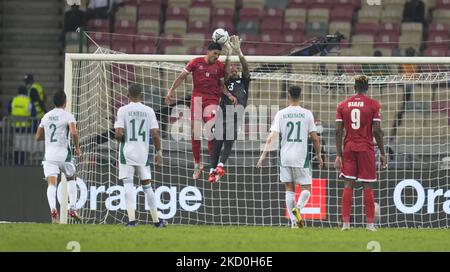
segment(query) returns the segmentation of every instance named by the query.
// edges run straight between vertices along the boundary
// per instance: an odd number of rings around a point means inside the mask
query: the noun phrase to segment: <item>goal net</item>
[[[189,97],[192,91],[191,75],[176,91],[177,105],[168,106],[164,104],[164,97],[172,83],[188,61],[196,56],[186,55],[134,55],[120,54],[101,48],[95,54],[66,54],[65,92],[69,94],[69,107],[76,117],[79,131],[82,153],[77,162],[78,178],[78,207],[85,223],[125,223],[127,219],[122,184],[118,177],[118,145],[114,139],[114,123],[118,108],[128,103],[126,95],[128,86],[133,83],[142,84],[144,92],[143,102],[155,110],[161,129],[164,162],[163,166],[152,166],[152,185],[156,193],[158,209],[161,217],[174,224],[260,225],[267,226],[288,225],[284,187],[279,181],[278,152],[274,149],[260,170],[255,168],[275,113],[288,105],[287,88],[292,85],[301,86],[303,95],[302,106],[311,110],[323,129],[320,134],[326,167],[319,170],[312,155],[312,196],[303,212],[307,226],[337,227],[341,221],[341,197],[344,182],[338,180],[334,164],[336,154],[335,141],[335,113],[337,104],[354,93],[354,75],[364,74],[369,77],[369,96],[380,101],[382,108],[382,125],[389,167],[383,171],[377,165],[378,181],[375,185],[375,198],[380,207],[379,227],[449,227],[450,193],[449,170],[450,58],[362,57],[287,57],[247,56],[251,72],[250,97],[232,153],[226,165],[227,175],[219,182],[212,184],[207,181],[207,172],[198,180],[192,180],[193,164],[190,130]],[[365,221],[362,189],[358,185],[354,190],[354,198],[351,223],[362,226]],[[137,191],[137,221],[150,224],[151,220],[141,188],[135,176]],[[203,129],[202,158],[205,169],[209,169],[206,133]],[[238,59],[234,56],[231,61],[238,64]]]

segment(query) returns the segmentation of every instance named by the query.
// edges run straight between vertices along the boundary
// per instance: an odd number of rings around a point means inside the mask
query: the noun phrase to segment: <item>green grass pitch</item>
[[[352,251],[369,252],[368,243],[372,241],[379,244],[380,251],[450,251],[449,229],[408,229],[382,228],[375,232],[368,232],[362,228],[355,228],[345,233],[336,228],[316,228],[294,229],[286,227],[221,226],[171,225],[164,229],[157,229],[150,225],[141,225],[134,228],[126,228],[121,225],[60,225],[25,223],[20,224],[12,223],[10,224],[0,224],[0,251],[72,251],[67,249],[67,245],[71,240],[80,243],[80,251],[107,251],[146,251],[169,252],[246,252],[311,251],[315,252],[328,251]]]

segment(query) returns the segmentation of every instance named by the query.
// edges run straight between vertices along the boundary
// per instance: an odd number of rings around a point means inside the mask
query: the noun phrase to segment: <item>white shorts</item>
[[[123,164],[119,164],[119,179],[122,179],[129,178],[133,179],[134,175],[136,169],[138,177],[142,180],[149,180],[151,179],[151,175],[150,166],[136,166]]]
[[[280,181],[284,183],[289,182],[293,182],[302,185],[308,185],[312,184],[312,179],[311,175],[310,170],[309,168],[293,167],[280,167]]]
[[[60,173],[62,171],[66,177],[71,177],[75,175],[76,169],[74,163],[70,162],[64,162],[48,161],[44,161],[42,162],[45,178],[47,178],[50,176],[55,176],[57,177]]]

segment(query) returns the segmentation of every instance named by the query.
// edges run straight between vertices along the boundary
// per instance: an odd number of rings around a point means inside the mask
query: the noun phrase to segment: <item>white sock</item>
[[[214,168],[210,168],[210,174],[214,172],[215,169]]]
[[[75,180],[71,180],[69,181],[68,182],[68,187],[69,205],[70,205],[69,209],[75,210],[76,208],[77,193],[77,189]]]
[[[224,164],[220,162],[218,165],[219,166],[223,168],[224,166]]]
[[[297,208],[301,211],[305,206],[309,199],[311,194],[309,190],[302,190],[302,191],[298,199],[297,206]]]
[[[155,223],[159,222],[158,211],[157,211],[155,195],[150,184],[143,186],[143,189],[146,196],[147,203],[149,207],[152,219],[154,223]]]
[[[286,205],[291,222],[291,223],[295,222],[295,218],[292,212],[293,207],[294,209],[295,203],[295,194],[294,192],[286,191],[286,196],[285,194],[286,201]]]
[[[50,209],[51,210],[56,209],[56,186],[54,185],[48,185],[47,190],[47,197]]]
[[[133,184],[134,183],[124,183],[125,198],[125,202],[129,220],[129,222],[137,220],[135,218],[136,196],[135,188]]]

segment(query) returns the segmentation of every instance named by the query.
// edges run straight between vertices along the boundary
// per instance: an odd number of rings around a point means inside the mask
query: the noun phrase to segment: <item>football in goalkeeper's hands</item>
[[[229,37],[229,35],[227,31],[221,28],[219,28],[215,30],[212,35],[212,40],[220,44],[224,44],[228,41]]]

